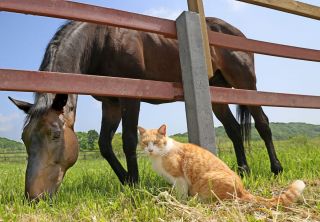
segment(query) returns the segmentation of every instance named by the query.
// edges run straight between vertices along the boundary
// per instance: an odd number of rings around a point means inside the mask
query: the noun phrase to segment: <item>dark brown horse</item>
[[[55,35],[47,47],[44,58],[39,70],[44,71],[86,74],[174,82],[182,81],[177,41],[158,35],[119,28],[72,21],[63,26]],[[18,107],[26,112],[27,118],[22,137],[28,151],[28,164],[26,174],[26,195],[31,199],[39,197],[46,191],[51,195],[57,190],[67,169],[75,163],[78,155],[78,145],[73,129],[76,111],[77,95],[70,95],[35,93],[35,104],[12,100]],[[99,143],[101,154],[107,160],[122,183],[136,183],[139,177],[136,155],[138,118],[141,102],[158,104],[165,101],[137,99],[131,98],[94,97],[102,103],[102,122]],[[233,142],[239,168],[245,171],[249,171],[243,146],[244,138],[249,138],[251,113],[254,119],[256,127],[267,147],[271,163],[271,170],[276,174],[282,171],[282,167],[276,156],[267,117],[260,106],[239,106],[240,125],[236,120],[227,105],[221,104],[212,104],[212,110],[224,126],[228,135]],[[256,90],[256,78],[254,70],[254,57],[252,53],[237,51],[215,47],[211,47],[212,63],[214,75],[208,82],[212,86]],[[112,149],[111,142],[120,122],[122,119],[123,138],[123,149],[126,156],[128,171],[125,170],[116,157]],[[207,28],[212,31],[244,37],[240,31],[224,21],[214,18],[207,18]]]

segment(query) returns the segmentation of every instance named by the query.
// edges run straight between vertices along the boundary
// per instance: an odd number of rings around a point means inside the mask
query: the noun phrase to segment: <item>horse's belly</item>
[[[151,79],[159,81],[176,82],[181,82],[182,80],[179,54],[177,42],[176,40],[167,39],[160,35],[152,34],[147,33],[143,41],[143,60],[147,79]]]

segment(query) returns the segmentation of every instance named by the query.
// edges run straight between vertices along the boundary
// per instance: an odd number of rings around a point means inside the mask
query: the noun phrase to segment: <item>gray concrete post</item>
[[[201,146],[217,156],[213,118],[210,95],[205,55],[200,21],[200,17],[197,13],[185,11],[180,15],[176,21],[177,32],[179,47],[180,60],[182,71],[183,87],[186,111],[189,142]]]

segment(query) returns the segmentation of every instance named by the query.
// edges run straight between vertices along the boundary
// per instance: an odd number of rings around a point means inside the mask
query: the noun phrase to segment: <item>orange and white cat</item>
[[[164,124],[158,129],[147,130],[138,126],[140,134],[140,146],[149,156],[152,162],[152,166],[156,173],[171,182],[184,200],[188,194],[192,196],[198,194],[201,200],[209,201],[212,195],[211,189],[219,199],[232,199],[234,195],[243,200],[254,202],[260,201],[265,202],[269,202],[275,205],[279,203],[285,206],[289,205],[296,201],[300,196],[305,186],[304,182],[300,180],[295,181],[291,186],[287,192],[279,197],[272,199],[265,199],[254,196],[244,189],[241,180],[238,175],[229,168],[225,163],[208,151],[200,147],[193,144],[184,143],[180,143],[171,138],[166,135],[166,127]]]

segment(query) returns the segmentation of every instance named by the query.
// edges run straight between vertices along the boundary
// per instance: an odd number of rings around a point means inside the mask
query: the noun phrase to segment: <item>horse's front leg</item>
[[[127,175],[126,182],[130,184],[138,182],[139,178],[138,166],[137,162],[136,149],[138,141],[137,133],[137,129],[140,107],[140,99],[126,98],[121,98],[120,101],[121,106],[122,128],[122,133],[123,149],[126,157],[128,173]]]

